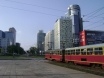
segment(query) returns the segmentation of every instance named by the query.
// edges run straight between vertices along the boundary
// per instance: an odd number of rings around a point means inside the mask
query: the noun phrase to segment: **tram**
[[[104,68],[104,43],[99,44],[91,45],[76,47],[71,48],[67,48],[64,50],[60,49],[54,50],[48,50],[45,55],[45,58],[50,60],[61,61],[59,62],[63,61],[67,63],[72,63],[76,65],[76,64],[87,65],[92,66],[93,67],[98,66],[102,68]]]

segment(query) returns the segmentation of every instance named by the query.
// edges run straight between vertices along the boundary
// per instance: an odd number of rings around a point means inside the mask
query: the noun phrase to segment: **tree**
[[[30,55],[39,55],[39,49],[35,47],[30,47],[29,52]]]
[[[23,48],[21,47],[19,47],[15,45],[11,45],[7,47],[7,52],[10,54],[24,54],[25,52]]]
[[[35,55],[36,49],[35,47],[30,47],[30,49],[29,50],[31,55]]]

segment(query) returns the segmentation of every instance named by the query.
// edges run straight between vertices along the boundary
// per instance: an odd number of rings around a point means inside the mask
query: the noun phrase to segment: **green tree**
[[[29,52],[30,55],[39,55],[39,49],[35,47],[30,47]]]
[[[3,48],[0,48],[0,53],[3,51],[1,49]]]
[[[39,53],[40,49],[38,47],[36,51],[37,55],[40,55],[40,51]]]
[[[25,52],[23,48],[21,47],[19,47],[15,45],[11,45],[7,47],[7,52],[10,54],[15,54],[13,53],[18,54],[24,54]]]
[[[35,55],[36,49],[35,47],[30,47],[29,51],[31,55]]]

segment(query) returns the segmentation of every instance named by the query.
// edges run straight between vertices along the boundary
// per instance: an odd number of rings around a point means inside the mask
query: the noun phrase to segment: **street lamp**
[[[43,52],[40,50],[40,54],[43,55],[41,53]]]

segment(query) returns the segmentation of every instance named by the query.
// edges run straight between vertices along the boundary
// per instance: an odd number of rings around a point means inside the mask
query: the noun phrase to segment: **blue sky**
[[[51,30],[54,29],[54,24],[56,20],[62,16],[67,12],[67,8],[72,4],[78,4],[80,6],[81,10],[81,14],[83,18],[83,20],[88,21],[90,22],[84,22],[83,24],[84,29],[102,30],[104,31],[104,9],[101,10],[95,14],[94,13],[92,19],[88,17],[91,15],[88,15],[90,13],[102,7],[104,7],[104,0],[0,0],[0,30],[7,31],[10,27],[14,27],[15,28],[17,32],[16,39],[17,42],[21,43],[21,47],[22,47],[26,50],[30,49],[28,48],[35,45],[36,45],[37,39],[37,34],[39,30],[43,30],[46,33]],[[83,15],[87,15],[88,16],[83,17]],[[101,22],[99,22],[96,21],[100,21]],[[97,23],[96,23],[94,22],[98,22]],[[52,9],[49,9],[50,8]],[[87,19],[88,18],[90,19]]]

